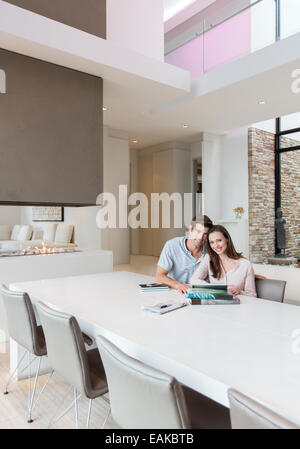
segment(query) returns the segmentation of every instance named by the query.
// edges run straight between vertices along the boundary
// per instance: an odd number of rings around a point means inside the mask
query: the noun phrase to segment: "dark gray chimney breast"
[[[97,77],[0,49],[0,69],[6,73],[6,93],[0,94],[0,204],[19,204],[30,205],[39,204],[81,206],[96,204],[97,195],[102,192],[103,184],[103,114],[102,110],[103,94],[103,80]]]

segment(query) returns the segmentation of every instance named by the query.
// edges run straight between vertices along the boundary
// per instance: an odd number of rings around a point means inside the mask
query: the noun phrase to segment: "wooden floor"
[[[13,381],[9,389],[9,395],[3,395],[6,383],[9,377],[9,344],[2,343],[0,348],[0,429],[45,429],[49,428],[64,429],[75,429],[75,423],[74,408],[58,422],[54,426],[50,423],[61,414],[73,401],[73,393],[70,386],[61,378],[55,373],[45,390],[33,412],[34,423],[27,425],[27,403],[28,381],[17,382]],[[156,268],[157,258],[152,257],[132,256],[129,264],[114,267],[114,271],[132,271],[154,276]],[[107,414],[109,406],[103,399],[100,398],[93,401],[90,425],[90,429],[97,429],[101,428]],[[88,408],[88,399],[82,398],[78,402],[79,408],[79,420],[80,428],[85,428]],[[111,417],[107,421],[105,429],[117,429],[118,427]],[[47,376],[40,376],[37,393],[47,380]]]
[[[8,395],[2,395],[9,375],[9,353],[5,352],[8,345],[0,344],[0,386],[1,390],[0,395],[0,429],[45,429],[49,428],[64,429],[71,429],[75,428],[75,423],[74,408],[59,421],[54,426],[51,422],[73,402],[73,392],[71,388],[59,375],[54,374],[40,398],[36,407],[33,412],[34,423],[27,425],[27,403],[28,381],[12,382],[10,386]],[[100,429],[109,410],[109,406],[105,400],[99,398],[93,401],[90,425],[90,429]],[[85,428],[88,408],[88,400],[85,398],[80,398],[78,403],[80,428]],[[106,428],[114,429],[118,428],[110,416],[105,427]],[[40,376],[37,393],[46,381],[48,376]]]
[[[34,423],[27,425],[27,400],[28,384],[27,380],[18,382],[13,381],[10,386],[8,395],[2,395],[9,375],[9,354],[6,350],[8,345],[2,344],[0,346],[0,420],[0,429],[45,429],[49,428],[64,429],[75,429],[75,423],[74,408],[58,422],[54,426],[50,423],[73,402],[73,392],[70,387],[59,375],[55,374],[47,386],[40,398],[36,407],[33,412]],[[90,425],[90,429],[99,429],[102,425],[109,409],[109,405],[101,397],[93,401]],[[80,398],[78,403],[80,428],[85,428],[88,408],[88,400],[85,398]],[[105,427],[106,428],[114,429],[118,428],[110,416]],[[37,393],[42,386],[46,382],[48,375],[40,376]]]

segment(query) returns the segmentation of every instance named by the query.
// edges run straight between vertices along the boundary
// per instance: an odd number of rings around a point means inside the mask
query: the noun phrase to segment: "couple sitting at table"
[[[213,225],[212,221],[206,216],[200,216],[194,218],[189,228],[189,237],[178,237],[168,241],[164,247],[158,262],[156,277],[157,282],[163,283],[185,294],[192,284],[200,285],[208,282],[214,284],[224,284],[228,285],[228,289],[234,296],[241,295],[256,297],[255,276],[253,268],[250,262],[235,250],[232,240],[228,232],[223,226]]]

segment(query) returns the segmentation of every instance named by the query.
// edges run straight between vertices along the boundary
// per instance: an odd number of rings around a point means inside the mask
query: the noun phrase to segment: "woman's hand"
[[[241,294],[241,290],[237,288],[237,287],[233,285],[229,285],[228,288],[228,290],[232,295],[237,296]]]

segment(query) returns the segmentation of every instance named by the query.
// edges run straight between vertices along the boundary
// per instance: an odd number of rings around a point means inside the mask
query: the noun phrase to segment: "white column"
[[[103,178],[103,191],[114,194],[117,201],[117,210],[118,212],[119,194],[119,185],[127,185],[129,195],[130,191],[130,153],[127,133],[104,127],[104,142],[103,165],[104,169]],[[116,229],[103,229],[101,235],[102,249],[113,251],[114,265],[130,263],[130,232],[129,228],[119,228],[119,217],[117,212],[117,225]]]

